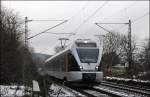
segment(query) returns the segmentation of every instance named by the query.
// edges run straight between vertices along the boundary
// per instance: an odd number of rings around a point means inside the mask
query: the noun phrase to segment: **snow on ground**
[[[71,91],[67,89],[67,87],[60,86],[53,83],[50,87],[49,95],[52,97],[58,97],[56,96],[61,97],[76,97],[76,95],[74,91]],[[85,97],[83,95],[79,93],[78,96],[82,97],[81,96]]]
[[[148,83],[150,83],[150,80],[146,80],[134,79],[124,78],[114,77],[110,77],[106,76],[105,79],[112,80],[116,80],[127,81],[131,81],[131,80],[135,82]]]
[[[10,85],[0,85],[0,93],[1,97],[17,97],[15,96],[20,97],[24,95],[25,86],[24,88],[24,86]],[[29,94],[28,92],[27,94]]]
[[[76,96],[72,93],[68,91],[62,87],[55,84],[52,84],[50,87],[51,93],[50,91],[50,96],[55,97],[58,95],[60,95],[57,97],[65,97],[63,96],[67,97],[65,96],[74,97]]]

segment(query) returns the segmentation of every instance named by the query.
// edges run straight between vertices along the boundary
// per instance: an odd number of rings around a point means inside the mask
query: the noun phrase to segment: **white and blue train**
[[[64,50],[49,58],[45,61],[45,72],[50,76],[60,79],[73,82],[83,82],[87,81],[94,82],[98,82],[102,81],[103,77],[103,73],[100,69],[100,63],[102,55],[102,46],[100,45],[96,42],[90,40],[78,39],[71,45]]]

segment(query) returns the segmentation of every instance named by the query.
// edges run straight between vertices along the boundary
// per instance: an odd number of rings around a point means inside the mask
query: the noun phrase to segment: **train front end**
[[[69,72],[68,71],[67,78],[68,80],[72,81],[76,81],[91,82],[99,82],[103,80],[103,73],[100,69],[100,64],[102,53],[102,46],[101,46],[95,42],[88,40],[77,40],[74,44],[71,49],[71,53],[74,58],[74,62],[75,60],[77,65],[73,65],[75,66],[72,65],[74,64],[70,65],[74,67],[71,68],[78,68],[78,70],[76,69],[77,70],[73,70]]]

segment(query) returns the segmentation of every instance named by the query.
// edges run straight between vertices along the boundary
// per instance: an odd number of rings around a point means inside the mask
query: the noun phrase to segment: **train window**
[[[97,46],[96,43],[77,43],[76,41],[76,45],[79,47],[96,47]]]
[[[99,51],[99,49],[77,49],[78,54],[81,62],[84,63],[96,63],[98,59]]]
[[[76,60],[72,54],[69,54],[69,58],[68,62],[69,66],[68,67],[69,71],[80,71],[79,65],[78,64]]]
[[[64,71],[65,58],[65,54],[63,54],[60,59],[60,70],[63,71]]]

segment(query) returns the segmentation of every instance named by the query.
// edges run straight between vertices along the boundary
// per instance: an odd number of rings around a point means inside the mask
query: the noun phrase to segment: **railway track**
[[[100,83],[102,84],[100,85],[102,85],[110,87],[115,88],[126,91],[129,91],[133,93],[144,95],[146,96],[150,96],[150,89],[141,88],[137,87],[131,86],[120,84],[110,82],[106,82],[104,81]]]
[[[141,88],[137,87],[129,86],[120,84],[116,84],[111,82],[112,83],[108,82],[104,82],[104,80],[102,83],[97,86],[95,86],[88,88],[79,88],[81,89],[77,88],[78,89],[72,88],[74,89],[81,93],[82,94],[86,95],[88,97],[150,97],[150,90],[148,89]]]
[[[141,87],[133,86],[134,85],[130,86],[132,85],[127,85],[113,82],[104,81],[100,83],[104,84],[108,84],[117,85],[118,86],[131,88],[145,91],[150,92],[150,89],[148,88]]]
[[[61,90],[66,90],[73,94],[73,97],[122,97],[122,96],[112,93],[102,89],[102,90],[91,87],[81,87],[83,86],[77,87],[72,87],[72,85],[66,86],[64,86],[66,85],[59,82],[55,83],[59,88],[56,90],[52,90],[54,91],[50,90],[52,89],[48,90],[50,94],[54,94],[56,96],[57,94],[58,96]],[[54,92],[55,91],[57,92]]]
[[[88,87],[83,87],[81,86],[75,87],[71,84],[68,86],[67,84],[61,85],[59,86],[61,86],[65,89],[71,92],[76,96],[74,97],[78,96],[76,97],[150,97],[150,90],[148,89],[142,88],[131,86],[120,84],[119,84],[112,82],[102,81],[104,82],[100,82],[102,83],[97,85],[90,87],[92,86]],[[79,96],[79,93],[84,95],[80,96],[82,95]],[[62,84],[62,82],[59,82],[59,84]],[[78,91],[76,92],[73,91]]]
[[[116,92],[112,91],[109,90],[111,89],[105,89],[101,87],[96,87],[98,88],[94,87],[89,87],[91,88],[87,88],[83,89],[85,88],[80,89],[82,88],[78,89],[74,89],[77,91],[88,97],[125,97],[125,95],[119,93],[117,94]]]
[[[106,93],[105,93],[98,91],[97,91],[92,88],[90,89],[82,89],[78,90],[78,91],[88,97],[112,97],[110,96]]]

